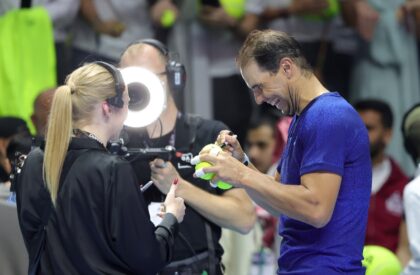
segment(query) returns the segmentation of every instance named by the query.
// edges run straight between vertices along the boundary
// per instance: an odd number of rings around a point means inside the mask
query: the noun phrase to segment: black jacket
[[[42,179],[42,171],[43,153],[41,149],[36,149],[29,154],[17,183],[17,201],[19,221],[24,240],[28,250],[30,261],[30,269],[34,267],[37,257],[40,257],[40,269],[38,274],[156,274],[171,258],[173,244],[178,225],[175,217],[168,213],[161,225],[155,228],[149,220],[149,214],[134,173],[130,164],[117,156],[110,155],[100,143],[90,138],[72,138],[63,168],[60,186],[55,208],[51,207],[51,199]]]
[[[219,121],[205,119],[196,115],[178,113],[175,129],[172,132],[157,139],[149,139],[147,132],[131,128],[125,128],[125,139],[128,141],[126,145],[130,148],[137,147],[164,147],[167,145],[173,145],[176,149],[176,156],[172,159],[172,163],[179,173],[181,177],[198,187],[210,193],[217,195],[221,195],[226,191],[216,188],[212,188],[207,181],[192,177],[195,169],[190,163],[191,158],[199,153],[204,146],[211,143],[214,143],[221,130],[228,129],[226,125]],[[209,242],[210,240],[215,248],[216,258],[220,261],[223,253],[223,249],[219,242],[221,235],[221,227],[208,220],[193,208],[186,204],[186,213],[183,221],[179,227],[179,234],[175,241],[175,245],[173,261],[178,261],[209,250]],[[149,163],[144,161],[137,161],[132,163],[139,182],[143,184],[150,180],[150,172]],[[148,190],[144,192],[146,203],[163,201],[165,197],[155,186],[151,186]],[[211,233],[211,240],[207,239],[206,224],[210,225]]]

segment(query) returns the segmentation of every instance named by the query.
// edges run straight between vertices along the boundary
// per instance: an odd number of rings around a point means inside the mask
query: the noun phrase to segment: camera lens
[[[132,83],[128,85],[128,91],[130,99],[129,105],[129,109],[132,111],[139,111],[143,109],[149,104],[150,98],[150,92],[145,85],[135,82],[137,83]]]

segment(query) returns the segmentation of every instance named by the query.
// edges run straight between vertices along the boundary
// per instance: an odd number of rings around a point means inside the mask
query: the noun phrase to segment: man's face
[[[272,164],[274,149],[275,151],[275,138],[273,130],[270,126],[264,124],[259,127],[254,129],[249,130],[247,134],[246,145],[247,153],[251,161],[260,172],[266,173]]]
[[[130,51],[123,56],[120,63],[122,68],[133,66],[138,66],[148,70],[157,75],[162,82],[167,92],[170,92],[167,90],[168,84],[167,86],[166,67],[166,62],[159,51],[151,45],[144,44],[142,47],[134,51]]]
[[[371,157],[374,158],[380,154],[383,154],[387,146],[390,141],[392,134],[392,130],[384,127],[381,120],[381,114],[373,110],[366,110],[364,111],[360,111],[359,113],[368,131],[369,138],[370,144],[370,149]]]
[[[52,101],[54,96],[55,90],[52,89],[45,92],[38,96],[36,100],[34,108],[34,112],[31,117],[33,123],[36,129],[37,133],[37,135],[41,135],[41,136],[45,135],[45,130],[47,126],[48,122],[48,117],[51,107]]]
[[[242,76],[254,95],[256,103],[261,105],[264,101],[280,110],[285,114],[291,114],[291,104],[289,90],[289,82],[283,71],[281,69],[275,74],[261,70],[255,61],[251,60],[241,71]]]

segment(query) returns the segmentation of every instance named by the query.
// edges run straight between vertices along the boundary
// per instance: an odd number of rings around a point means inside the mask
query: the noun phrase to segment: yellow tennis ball
[[[195,169],[196,171],[203,168],[210,167],[212,166],[212,164],[208,162],[202,162],[198,163],[195,167]],[[201,177],[199,178],[206,180],[210,180],[214,177],[214,173],[207,173],[205,174]]]
[[[395,254],[391,251],[386,248],[379,246],[371,245],[367,245],[364,247],[363,254],[364,258],[362,264],[366,269],[366,275],[395,275],[400,274],[402,269],[399,260]]]
[[[218,145],[214,144],[209,144],[205,146],[204,146],[201,151],[209,153],[210,151],[215,149],[219,152],[223,150]],[[227,183],[222,181],[218,181],[217,183],[217,187],[223,190],[226,190],[232,188],[233,186]],[[212,164],[208,162],[199,162],[195,167],[195,169],[196,171],[203,168],[210,167],[212,166]],[[206,180],[208,180],[209,181],[213,179],[214,175],[214,173],[206,173],[200,178]]]
[[[235,18],[236,19],[240,19],[245,13],[245,1],[243,0],[220,0],[220,4],[227,14]]]
[[[321,14],[313,15],[305,15],[304,17],[307,19],[320,21],[327,20],[332,18],[338,14],[340,10],[340,6],[339,5],[338,0],[328,0],[328,7],[321,12]]]
[[[233,186],[230,184],[223,181],[218,181],[217,183],[217,187],[223,190],[227,190],[232,188]]]
[[[174,11],[170,10],[165,10],[162,15],[160,19],[161,26],[167,28],[171,27],[175,22],[176,20],[176,15]]]

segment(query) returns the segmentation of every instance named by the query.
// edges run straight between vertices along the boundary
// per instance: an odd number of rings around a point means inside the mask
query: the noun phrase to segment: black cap
[[[16,134],[25,134],[29,133],[29,131],[25,121],[22,119],[15,117],[0,117],[0,138],[8,138]]]

